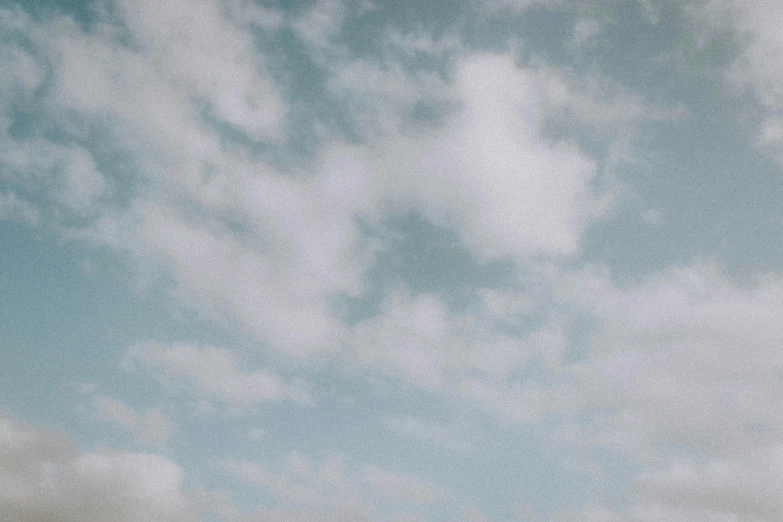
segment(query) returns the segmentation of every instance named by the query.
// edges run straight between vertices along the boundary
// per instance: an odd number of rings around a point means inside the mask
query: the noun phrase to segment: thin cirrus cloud
[[[200,2],[100,0],[50,7],[12,3],[0,9],[0,232],[12,248],[2,249],[4,371],[0,425],[0,511],[14,521],[381,520],[779,520],[781,359],[783,287],[775,254],[782,228],[774,194],[780,189],[779,39],[770,3],[629,1],[625,7],[540,1],[456,2],[446,11],[440,2],[392,4],[323,0],[273,8],[242,0]],[[72,382],[93,382],[78,398],[62,391]]]

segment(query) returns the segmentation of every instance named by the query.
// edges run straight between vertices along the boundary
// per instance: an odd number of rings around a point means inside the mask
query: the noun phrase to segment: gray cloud
[[[66,436],[21,424],[7,416],[1,416],[0,422],[0,511],[7,520],[17,522],[103,522],[110,520],[119,522],[144,521],[187,522],[196,520],[189,512],[188,499],[182,490],[183,470],[167,458],[154,454],[102,451],[91,453],[76,450]]]

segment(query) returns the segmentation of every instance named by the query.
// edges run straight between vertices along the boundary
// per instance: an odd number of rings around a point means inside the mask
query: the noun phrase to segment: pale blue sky
[[[61,1],[0,1],[0,518],[15,522],[387,520],[545,521],[781,520],[783,472],[783,319],[783,47],[777,2],[628,0],[571,2],[551,0],[382,1],[111,0]]]

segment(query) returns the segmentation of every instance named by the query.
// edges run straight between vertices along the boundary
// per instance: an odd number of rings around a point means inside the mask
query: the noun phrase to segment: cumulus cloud
[[[454,86],[439,84],[461,107],[441,128],[420,129],[407,134],[395,131],[356,146],[330,139],[310,171],[293,177],[242,157],[221,157],[205,184],[187,186],[187,193],[206,216],[174,202],[141,202],[131,213],[117,217],[130,225],[137,252],[161,262],[173,276],[180,296],[197,304],[206,314],[236,320],[290,355],[305,356],[337,351],[346,333],[330,302],[336,294],[358,295],[364,288],[364,276],[373,262],[373,247],[361,233],[357,219],[380,224],[385,216],[417,211],[438,225],[455,231],[478,258],[487,258],[573,255],[588,221],[605,210],[605,194],[596,194],[591,184],[596,173],[596,163],[571,142],[549,140],[542,132],[544,112],[558,105],[585,105],[551,86],[555,75],[518,67],[510,56],[484,55],[462,58],[456,67]],[[383,77],[378,82],[388,88],[404,84],[404,76],[396,84]],[[582,120],[604,112],[594,103]],[[228,225],[232,221],[241,223],[243,233]],[[366,84],[374,75],[361,74]],[[350,82],[352,93],[361,88]]]
[[[100,21],[90,35],[66,17],[49,19],[40,28],[22,16],[21,23],[39,53],[52,61],[52,81],[43,100],[56,124],[80,138],[96,130],[109,136],[112,150],[132,163],[133,176],[126,176],[121,190],[132,199],[103,208],[94,205],[106,184],[82,148],[41,140],[5,140],[9,160],[17,173],[62,170],[63,186],[47,186],[48,193],[74,207],[97,214],[87,226],[65,234],[136,254],[142,266],[171,274],[177,294],[216,318],[239,322],[290,354],[305,355],[320,347],[333,348],[341,327],[329,314],[328,292],[355,292],[361,272],[356,266],[352,194],[361,194],[361,182],[355,184],[350,173],[332,172],[311,180],[309,176],[286,176],[264,162],[252,159],[246,149],[226,149],[219,125],[212,125],[210,118],[232,124],[256,140],[275,133],[285,112],[248,27],[227,18],[216,2],[202,2],[196,11],[180,12],[178,5],[154,3],[143,8],[121,4],[117,20]],[[127,26],[138,45],[123,45],[116,25]],[[166,28],[172,23],[180,24],[178,32]],[[213,111],[204,118],[204,104]]]
[[[568,289],[568,295],[586,303],[600,319],[602,325],[591,341],[593,348],[590,360],[572,369],[583,380],[585,404],[616,410],[599,421],[607,441],[648,444],[665,441],[675,442],[694,449],[734,455],[745,448],[775,440],[781,435],[778,406],[772,398],[778,393],[781,361],[776,349],[783,341],[783,330],[775,319],[783,310],[779,278],[770,278],[750,287],[738,286],[713,265],[696,265],[663,273],[635,287],[620,290],[603,275],[585,275],[579,285]],[[629,449],[642,453],[641,448]]]
[[[433,390],[444,390],[468,371],[477,371],[483,374],[503,376],[526,362],[537,353],[536,347],[505,335],[493,328],[492,317],[467,314],[463,315],[453,314],[437,296],[430,294],[411,296],[404,293],[395,293],[390,296],[378,315],[357,325],[353,342],[355,352],[354,363],[374,368],[423,388]]]
[[[557,373],[563,386],[543,390],[544,411],[561,411],[573,420],[563,423],[558,436],[567,446],[610,449],[647,468],[635,481],[636,507],[626,513],[630,520],[654,520],[664,518],[676,520],[775,520],[779,515],[778,496],[772,492],[779,478],[775,458],[783,433],[780,422],[781,410],[775,398],[781,393],[779,348],[783,340],[783,333],[776,318],[783,312],[781,280],[773,275],[742,285],[731,280],[718,266],[703,263],[660,272],[639,283],[619,287],[604,270],[589,270],[561,281],[562,297],[573,303],[578,303],[598,319],[590,336],[591,351],[585,360],[562,366]],[[565,392],[570,398],[565,409],[556,407]],[[748,477],[760,480],[749,485]]]
[[[71,222],[62,223],[64,236],[132,254],[138,267],[167,282],[173,296],[210,319],[237,324],[261,338],[272,349],[303,360],[340,352],[350,335],[334,304],[336,298],[362,294],[376,250],[358,223],[380,224],[387,216],[417,212],[441,227],[455,231],[476,256],[484,259],[574,256],[590,219],[605,212],[609,194],[595,189],[600,166],[571,140],[550,138],[545,123],[564,110],[596,130],[656,117],[641,100],[618,89],[605,96],[597,80],[589,89],[555,68],[518,64],[510,53],[482,54],[460,49],[449,35],[438,39],[413,33],[387,32],[382,63],[342,55],[333,65],[323,64],[327,90],[348,100],[347,112],[358,120],[397,122],[383,124],[362,143],[348,144],[335,133],[325,135],[318,153],[309,164],[282,166],[257,155],[246,143],[232,141],[215,121],[232,125],[252,139],[276,141],[287,110],[279,88],[267,70],[267,58],[255,44],[252,31],[287,23],[273,12],[236,2],[224,10],[215,2],[203,2],[188,12],[171,2],[136,5],[121,2],[85,31],[70,18],[54,15],[37,24],[16,10],[14,16],[36,53],[51,63],[50,82],[41,97],[53,125],[82,144],[61,143],[41,138],[5,139],[6,160],[16,173],[26,173],[29,182],[13,193],[22,202],[34,187],[82,218],[75,229]],[[342,49],[337,39],[346,6],[335,2],[319,2],[290,22],[297,31],[313,35],[315,47]],[[84,136],[97,133],[108,136],[112,152],[126,159],[122,166],[136,174],[120,185],[98,160]],[[437,125],[405,127],[403,115],[424,99],[451,106]],[[32,91],[41,82],[34,56],[21,49],[8,54],[23,74],[15,84]],[[446,62],[448,75],[405,67],[411,53],[424,53]],[[40,179],[42,171],[58,171],[58,183]],[[245,19],[243,8],[256,14]]]
[[[132,205],[97,206],[106,198],[108,184],[87,151],[49,142],[12,142],[16,170],[41,171],[40,160],[30,157],[29,150],[49,150],[54,158],[65,157],[64,189],[50,188],[69,207],[98,214],[89,226],[69,235],[120,248],[138,255],[142,266],[158,266],[174,280],[174,294],[213,317],[242,324],[284,352],[300,357],[336,350],[345,333],[330,304],[335,295],[359,293],[373,256],[356,223],[359,218],[378,220],[388,214],[416,209],[433,221],[458,230],[466,244],[483,257],[574,254],[588,219],[600,210],[590,185],[596,169],[594,162],[570,142],[550,142],[541,134],[542,104],[552,89],[535,70],[518,67],[508,55],[468,55],[457,62],[452,87],[432,75],[406,94],[408,73],[392,68],[376,79],[358,61],[340,67],[336,78],[353,89],[389,90],[371,104],[398,113],[401,101],[433,94],[455,100],[462,107],[445,127],[412,135],[396,134],[355,147],[330,139],[310,173],[286,174],[240,149],[224,150],[219,132],[203,119],[196,98],[203,96],[229,122],[231,102],[212,99],[225,91],[220,78],[237,78],[230,89],[268,88],[258,79],[221,68],[240,67],[233,52],[251,54],[248,34],[207,1],[188,21],[180,36],[166,37],[165,24],[176,16],[176,7],[161,3],[158,14],[121,5],[118,20],[143,42],[139,48],[121,45],[111,24],[103,22],[89,35],[67,19],[52,19],[46,32],[25,21],[40,53],[50,56],[55,65],[46,101],[64,125],[109,128],[119,149],[131,154],[142,175]],[[231,46],[217,46],[203,59],[222,64],[209,74],[200,74],[199,63],[189,55],[216,31],[230,35]],[[351,70],[358,70],[359,83],[347,80]],[[92,78],[87,89],[80,86],[86,77]]]
[[[2,9],[0,27],[9,43],[0,47],[0,217],[49,228],[59,237],[118,253],[204,320],[243,329],[275,364],[331,361],[343,373],[337,378],[376,379],[488,413],[495,421],[551,427],[559,450],[610,451],[638,467],[629,508],[619,513],[598,503],[559,517],[584,520],[775,519],[782,511],[776,496],[783,413],[773,398],[780,396],[783,286],[777,276],[743,286],[709,263],[664,270],[636,283],[620,284],[607,269],[583,265],[582,250],[590,223],[606,214],[618,195],[611,154],[628,146],[638,122],[673,120],[687,113],[677,105],[657,106],[595,71],[588,74],[503,50],[480,52],[470,49],[454,30],[430,35],[419,28],[383,30],[377,56],[353,54],[342,31],[353,15],[346,2],[320,0],[289,14],[243,2],[118,1],[86,23],[52,12],[33,19],[21,9]],[[161,455],[114,452],[83,453],[54,442],[40,431],[3,419],[0,435],[0,508],[23,520],[186,520],[188,502],[181,490],[182,470]],[[244,513],[214,497],[226,520],[385,519],[426,519],[437,506],[460,519],[483,519],[442,488],[417,474],[295,453],[273,463],[220,458],[217,469],[272,493],[281,505]],[[200,343],[140,343],[127,352],[123,365],[204,409],[246,413],[262,403],[283,402],[314,406],[314,393],[306,381],[250,362],[229,349]],[[424,292],[386,273],[393,284],[372,288],[381,235],[390,218],[414,214],[450,233],[477,263],[505,262],[513,267],[512,288],[528,277],[544,291],[481,287],[459,307],[436,291]],[[726,76],[734,88],[750,90],[763,111],[761,141],[774,148],[782,140],[778,30],[761,8],[720,1],[706,4],[713,13],[730,13],[734,30],[748,37]],[[336,103],[355,136],[313,116],[315,150],[309,158],[292,158],[290,78],[279,71],[288,51],[260,45],[275,33],[292,39],[293,52],[324,81],[310,86],[325,100]],[[461,424],[381,412],[382,425],[402,437],[467,455],[483,440]],[[160,409],[138,409],[108,395],[92,394],[90,410],[149,444],[163,444],[178,428]],[[590,17],[575,22],[572,45],[588,46],[602,28]],[[349,321],[342,302],[377,299],[378,313]],[[585,319],[585,353],[568,357],[575,315]],[[501,1],[487,4],[490,14],[520,12],[539,1]],[[261,447],[276,431],[244,428],[238,431]],[[19,108],[35,107],[40,119],[21,131]],[[644,218],[655,225],[662,218],[652,212]],[[602,144],[588,149],[584,135]]]
[[[242,20],[229,19],[218,1],[203,1],[189,7],[175,1],[119,2],[118,6],[121,18],[150,62],[169,75],[172,82],[187,93],[208,104],[218,119],[235,126],[254,139],[259,140],[273,136],[284,117],[285,105],[265,66],[265,56],[257,51],[251,34]]]
[[[536,420],[546,408],[568,408],[574,391],[560,385],[556,394],[550,381],[546,385],[520,376],[528,372],[538,373],[559,368],[563,361],[566,341],[562,326],[554,318],[526,333],[510,334],[503,329],[517,322],[531,321],[531,310],[523,306],[524,313],[515,314],[513,308],[497,311],[498,302],[513,300],[525,301],[525,296],[514,292],[491,291],[473,310],[460,312],[450,309],[438,296],[431,294],[409,295],[405,293],[394,293],[384,302],[378,315],[357,325],[352,342],[354,353],[350,365],[388,378],[419,390],[457,399],[471,406],[513,422],[528,422]],[[559,396],[549,401],[550,394]]]
[[[77,451],[67,438],[60,434],[24,425],[7,416],[1,416],[0,424],[0,509],[7,519],[20,522],[59,521],[65,522],[146,521],[186,522],[196,520],[189,512],[188,499],[182,489],[183,471],[179,466],[161,455],[104,451],[92,453]]]
[[[250,201],[252,212],[261,214],[251,222],[255,226],[272,229],[268,249],[263,247],[265,238],[237,237],[225,225],[195,222],[186,214],[161,205],[148,205],[140,212],[141,226],[139,230],[143,253],[162,263],[176,280],[175,293],[183,300],[191,298],[207,316],[238,323],[272,343],[273,347],[293,356],[304,357],[323,351],[333,351],[342,333],[342,324],[330,314],[329,292],[357,284],[354,276],[343,264],[344,249],[349,251],[354,231],[339,221],[330,224],[328,213],[319,221],[321,208],[311,209],[309,200],[299,200],[295,184],[280,178],[267,186],[262,182],[248,182],[246,197],[259,199]],[[276,189],[277,199],[269,192]],[[352,264],[349,257],[344,264]],[[306,214],[313,211],[312,219]]]
[[[555,321],[546,336],[541,329],[530,338],[514,338],[504,348],[496,337],[485,346],[468,344],[464,350],[490,356],[494,346],[506,357],[496,373],[462,358],[462,344],[481,335],[481,319],[458,317],[430,295],[398,302],[396,309],[382,311],[367,338],[383,349],[364,348],[363,354],[377,353],[386,358],[380,366],[387,375],[405,376],[406,382],[472,403],[507,420],[532,425],[552,423],[556,443],[566,455],[601,450],[620,455],[632,479],[632,505],[619,513],[595,506],[577,514],[560,513],[556,519],[619,520],[774,520],[779,517],[777,454],[783,435],[779,397],[783,332],[777,319],[783,313],[782,282],[771,274],[740,285],[717,265],[704,262],[662,271],[635,283],[618,284],[607,270],[596,267],[554,273],[554,288],[562,315],[575,312],[591,317],[584,327],[588,351],[572,361],[562,357],[568,344],[562,322]],[[443,431],[416,420],[391,419],[391,428],[414,437],[437,437]],[[603,481],[617,481],[617,470],[593,461],[582,473]],[[515,372],[536,360],[535,371],[517,381]],[[455,331],[455,325],[465,326],[470,333]]]
[[[467,245],[481,256],[489,258],[510,255],[525,257],[540,254],[571,254],[578,248],[581,233],[587,220],[597,207],[590,183],[595,174],[596,164],[572,143],[562,142],[550,143],[541,133],[543,102],[548,92],[535,71],[516,66],[511,55],[475,55],[459,60],[454,72],[454,97],[461,105],[461,111],[437,132],[390,140],[370,151],[368,158],[372,171],[384,173],[389,192],[397,200],[396,205],[416,208],[432,222],[455,229]]]

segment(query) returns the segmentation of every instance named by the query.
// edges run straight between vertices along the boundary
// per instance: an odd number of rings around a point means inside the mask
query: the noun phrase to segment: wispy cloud
[[[91,397],[90,406],[98,416],[131,432],[141,443],[153,445],[163,443],[171,436],[177,427],[164,412],[157,408],[144,411],[139,411],[126,405],[119,401],[104,395],[96,394]]]
[[[130,370],[142,370],[147,371],[166,388],[175,392],[180,389],[197,397],[216,400],[233,408],[244,408],[261,402],[285,400],[307,405],[313,402],[305,384],[297,379],[287,382],[272,372],[264,370],[242,370],[234,353],[227,349],[210,346],[196,346],[181,344],[170,345],[154,343],[145,343],[133,347],[123,360],[123,366]]]

